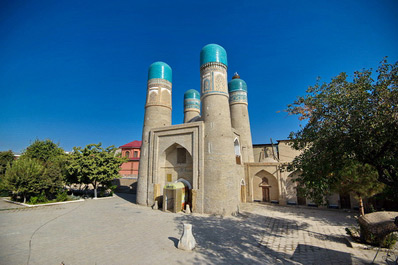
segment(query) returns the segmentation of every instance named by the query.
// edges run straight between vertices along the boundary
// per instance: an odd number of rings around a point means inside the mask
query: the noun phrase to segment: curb
[[[46,206],[57,205],[70,203],[81,202],[86,201],[83,199],[76,200],[70,201],[58,202],[50,203],[35,205],[31,205],[18,202],[13,201],[6,199],[2,199],[5,201],[9,203],[11,203],[31,208],[32,207]]]
[[[113,195],[112,196],[104,197],[91,198],[89,199],[98,200],[109,199],[117,197]]]

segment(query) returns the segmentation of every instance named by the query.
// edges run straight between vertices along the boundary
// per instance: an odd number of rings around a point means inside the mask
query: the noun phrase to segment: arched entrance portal
[[[191,155],[186,148],[176,143],[174,143],[166,149],[163,153],[159,158],[159,171],[158,181],[162,191],[165,184],[179,181],[184,183],[184,185],[192,189],[193,179],[193,160]]]
[[[254,201],[265,202],[278,201],[279,199],[279,191],[277,179],[270,173],[264,170],[262,170],[256,174],[253,179],[253,199]]]

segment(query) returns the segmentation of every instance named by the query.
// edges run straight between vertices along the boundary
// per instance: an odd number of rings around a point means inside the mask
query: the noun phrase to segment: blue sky
[[[36,139],[51,139],[67,151],[73,147],[101,142],[106,146],[113,145],[118,146],[141,138],[146,93],[147,71],[150,64],[159,60],[168,63],[173,68],[173,125],[183,121],[183,93],[190,88],[200,90],[199,63],[200,50],[205,44],[216,43],[224,47],[228,54],[228,79],[237,71],[247,83],[253,143],[264,143],[287,138],[290,132],[300,129],[297,117],[289,117],[283,110],[299,96],[304,94],[308,86],[314,85],[319,75],[325,83],[342,71],[352,76],[353,71],[365,68],[376,68],[384,56],[388,56],[390,62],[398,61],[398,0],[366,1],[133,1],[29,1],[1,0],[0,6],[0,149],[20,152]]]

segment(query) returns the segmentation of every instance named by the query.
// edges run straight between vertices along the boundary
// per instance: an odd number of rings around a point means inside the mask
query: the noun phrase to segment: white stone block
[[[184,223],[183,226],[183,233],[179,241],[178,246],[179,249],[190,251],[195,248],[196,244],[196,241],[192,233],[192,225],[190,224]]]
[[[191,212],[189,204],[186,205],[185,213],[190,214],[191,214]]]

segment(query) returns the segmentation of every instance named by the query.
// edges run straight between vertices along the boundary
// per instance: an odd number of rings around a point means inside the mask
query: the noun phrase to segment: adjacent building
[[[138,172],[140,160],[141,146],[141,141],[135,140],[119,147],[119,151],[122,157],[128,158],[128,161],[122,164],[119,172],[120,178],[113,181],[118,187],[118,191],[128,191],[136,189],[136,184],[138,177]]]

